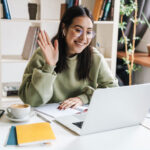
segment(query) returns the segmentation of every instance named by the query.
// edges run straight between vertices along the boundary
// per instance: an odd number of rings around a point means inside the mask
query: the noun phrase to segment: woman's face
[[[72,23],[66,31],[65,29],[66,42],[68,47],[68,51],[67,55],[69,56],[73,56],[73,55],[81,53],[90,43],[94,35],[93,30],[93,24],[90,18],[86,16],[80,16],[82,17],[78,17],[74,18],[73,22]]]

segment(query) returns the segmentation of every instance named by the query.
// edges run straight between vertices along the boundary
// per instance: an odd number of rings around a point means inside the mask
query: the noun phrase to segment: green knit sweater
[[[93,60],[89,75],[91,80],[78,80],[77,75],[76,68],[77,70],[77,55],[73,57],[69,58],[67,58],[67,61],[69,69],[57,74],[54,70],[55,66],[49,66],[45,61],[44,56],[40,48],[38,48],[35,52],[28,64],[26,68],[23,76],[23,80],[19,90],[19,95],[23,102],[26,103],[30,104],[32,106],[37,106],[48,103],[59,102],[72,97],[79,97],[83,102],[85,104],[89,103],[93,92],[96,88],[101,88],[114,87],[118,86],[118,84],[117,80],[113,76],[103,56],[94,48],[93,47],[92,60]]]

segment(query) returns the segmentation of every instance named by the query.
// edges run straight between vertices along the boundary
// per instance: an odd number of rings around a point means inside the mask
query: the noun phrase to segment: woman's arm
[[[25,104],[26,103],[30,104],[32,106],[39,106],[39,105],[47,103],[51,98],[53,94],[53,90],[52,86],[56,77],[56,73],[54,71],[55,66],[51,66],[46,63],[44,59],[44,57],[41,50],[39,49],[38,48],[29,62],[27,66],[23,76],[23,80],[19,90],[19,95]]]

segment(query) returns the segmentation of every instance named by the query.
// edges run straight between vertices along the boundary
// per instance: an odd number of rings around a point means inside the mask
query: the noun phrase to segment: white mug
[[[15,118],[19,118],[18,119],[26,117],[28,114],[29,116],[29,114],[31,110],[31,106],[28,104],[15,104],[11,105],[11,106],[7,108],[7,113],[11,115]]]

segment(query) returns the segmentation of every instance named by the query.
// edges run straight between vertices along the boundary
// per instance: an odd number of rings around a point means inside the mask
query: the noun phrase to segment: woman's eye
[[[92,34],[92,31],[87,31],[87,34]]]
[[[83,31],[80,29],[75,29],[76,32],[81,33]]]

